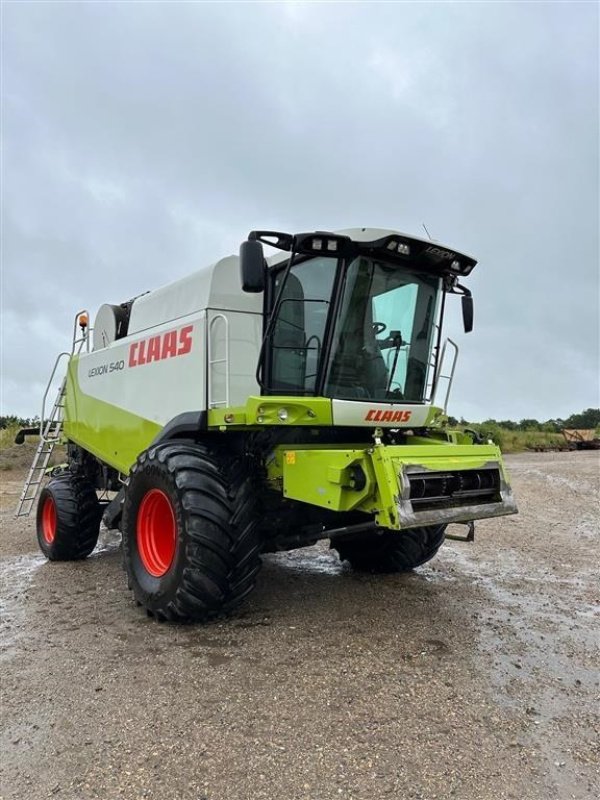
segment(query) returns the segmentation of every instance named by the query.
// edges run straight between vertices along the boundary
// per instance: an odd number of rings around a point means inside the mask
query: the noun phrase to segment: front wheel
[[[331,546],[337,550],[341,560],[347,560],[354,569],[368,572],[391,573],[407,572],[425,563],[433,558],[444,541],[446,525],[438,525],[397,531],[383,531],[379,533],[364,534],[337,542],[332,542]]]
[[[260,565],[256,487],[245,461],[241,458],[200,445],[171,442],[153,447],[141,454],[132,470],[123,508],[123,550],[125,569],[136,600],[156,619],[183,622],[208,620],[237,606],[253,588]]]

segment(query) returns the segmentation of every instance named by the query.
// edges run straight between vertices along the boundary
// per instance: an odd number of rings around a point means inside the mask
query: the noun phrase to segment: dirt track
[[[48,564],[36,552],[33,521],[16,524],[11,515],[20,476],[3,472],[1,556],[2,580],[2,800],[149,798],[164,800],[321,800],[332,798],[378,799],[555,800],[600,796],[600,740],[598,455],[593,453],[515,455],[508,458],[521,515],[478,524],[475,545],[448,543],[432,563],[410,575],[380,578],[353,574],[324,546],[266,558],[257,591],[234,619],[203,627],[171,627],[149,620],[134,605],[125,586],[117,540],[106,533],[100,549],[83,564]]]

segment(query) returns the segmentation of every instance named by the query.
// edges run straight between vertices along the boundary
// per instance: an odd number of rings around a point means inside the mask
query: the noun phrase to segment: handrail
[[[443,379],[448,380],[444,402],[442,406],[444,413],[446,413],[451,388],[453,380],[459,352],[459,346],[451,339],[448,337],[444,343],[439,364],[439,372],[436,378],[433,393],[432,405],[440,407],[437,401],[437,397],[440,381]],[[442,374],[446,353],[446,349],[449,344],[454,350],[452,362],[449,374]]]
[[[435,340],[435,344],[429,356],[427,367],[425,389],[425,397],[427,402],[432,402],[436,384],[436,375],[438,363],[438,357],[440,354],[439,342],[440,338],[440,325],[434,322],[432,329],[432,340]]]
[[[213,408],[219,405],[229,406],[230,390],[230,383],[229,364],[230,354],[229,331],[229,323],[227,317],[223,314],[219,313],[214,315],[208,324],[208,368],[207,373],[208,393],[208,409]],[[222,320],[225,324],[225,358],[211,359],[211,353],[212,341],[211,337],[213,326],[217,320]],[[213,388],[212,383],[212,367],[219,363],[225,363],[225,400],[214,401],[212,392]]]
[[[45,442],[46,442],[52,424],[54,420],[49,418],[47,425],[44,425],[46,401],[50,389],[59,363],[64,356],[70,359],[71,355],[72,354],[65,351],[60,353],[57,357],[46,388],[43,396],[40,423],[40,438]]]

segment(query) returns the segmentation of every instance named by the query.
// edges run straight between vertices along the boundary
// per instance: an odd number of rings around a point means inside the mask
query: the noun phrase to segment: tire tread
[[[247,461],[223,450],[201,444],[195,445],[168,441],[151,448],[140,455],[130,474],[134,483],[138,474],[156,469],[163,474],[167,473],[178,496],[182,511],[186,537],[185,562],[180,580],[173,593],[150,598],[138,586],[133,572],[131,532],[123,536],[123,549],[125,564],[137,600],[154,614],[170,621],[185,622],[208,621],[236,607],[253,588],[260,565],[260,544],[258,532],[258,490]],[[123,522],[124,534],[136,513],[126,495]]]
[[[38,531],[38,541],[42,550],[49,560],[60,561],[82,560],[92,553],[97,543],[100,525],[101,508],[94,488],[86,478],[73,474],[64,474],[50,481],[40,496],[37,525]],[[52,543],[47,543],[41,533],[40,513],[44,501],[49,493],[52,497],[56,506],[58,519],[56,537]]]
[[[445,538],[445,525],[437,525],[400,531],[383,531],[382,533],[365,535],[344,541],[334,542],[331,546],[338,551],[340,559],[349,561],[353,568],[360,571],[386,573],[397,573],[410,571],[432,559],[440,548]]]

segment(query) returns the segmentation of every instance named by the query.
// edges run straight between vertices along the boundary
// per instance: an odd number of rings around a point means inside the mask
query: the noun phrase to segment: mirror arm
[[[451,293],[458,294],[468,297],[472,297],[472,293],[468,288],[457,282],[456,282],[450,290]]]

